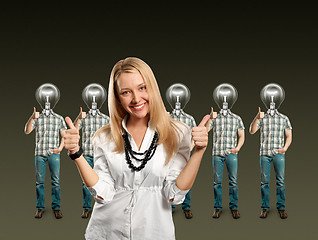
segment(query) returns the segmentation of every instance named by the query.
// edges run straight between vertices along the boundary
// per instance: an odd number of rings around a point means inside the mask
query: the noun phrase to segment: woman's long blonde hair
[[[103,132],[106,132],[108,136],[111,136],[111,140],[115,142],[115,152],[120,153],[124,151],[124,142],[122,136],[123,132],[122,125],[122,121],[127,114],[120,102],[119,99],[116,88],[116,83],[118,78],[121,73],[129,73],[136,72],[140,73],[146,85],[147,92],[149,96],[149,104],[150,126],[155,127],[155,128],[159,135],[158,144],[163,144],[166,151],[166,165],[178,150],[179,140],[179,136],[178,131],[180,130],[173,119],[172,120],[167,112],[161,97],[157,82],[151,69],[143,60],[133,57],[128,57],[128,58],[118,61],[113,68],[110,77],[108,93],[108,105],[110,117],[110,124],[103,127],[96,132],[95,136],[96,136]]]

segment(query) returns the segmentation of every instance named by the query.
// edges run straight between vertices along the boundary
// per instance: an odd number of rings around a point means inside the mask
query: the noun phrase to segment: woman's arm
[[[69,154],[73,154],[80,150],[79,145],[79,141],[80,137],[78,129],[75,127],[72,121],[69,117],[66,117],[65,119],[70,129],[63,131],[62,136],[64,140],[64,143],[65,149],[69,150]],[[75,163],[77,167],[81,177],[83,181],[87,187],[91,187],[95,185],[98,182],[99,178],[97,174],[90,166],[83,156],[82,154],[80,157],[74,160]]]
[[[196,127],[192,128],[192,138],[196,146],[194,151],[191,157],[188,161],[186,165],[183,169],[179,175],[176,180],[176,185],[181,191],[187,190],[191,188],[195,180],[198,171],[200,166],[201,160],[206,149],[208,142],[208,131],[205,125],[210,118],[210,115],[206,115],[202,120],[198,127]]]

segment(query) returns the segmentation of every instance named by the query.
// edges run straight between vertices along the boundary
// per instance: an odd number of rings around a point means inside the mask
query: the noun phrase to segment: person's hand
[[[67,124],[67,125],[71,128],[66,130],[61,133],[64,140],[64,148],[68,150],[70,154],[73,154],[79,151],[79,143],[80,137],[79,132],[74,125],[72,121],[69,117],[66,117],[65,120]]]
[[[34,110],[31,117],[32,119],[36,119],[39,118],[39,112],[36,112],[36,108],[34,106]]]
[[[283,148],[274,150],[276,152],[280,154],[284,154],[287,150]]]
[[[206,115],[202,120],[198,126],[199,127],[193,127],[192,130],[192,138],[197,149],[204,149],[207,147],[208,143],[208,131],[206,127],[205,126],[209,119],[210,119],[210,115]]]
[[[210,117],[206,123],[205,126],[207,130],[208,133],[211,129],[211,120],[216,118],[217,116],[217,112],[213,112],[213,107],[211,107]]]
[[[229,152],[233,154],[237,154],[238,153],[240,149],[236,148],[231,149],[227,150]]]
[[[84,112],[82,111],[82,107],[80,107],[80,111],[78,117],[76,118],[81,119],[87,118],[86,117],[86,112]]]
[[[259,110],[258,113],[256,117],[257,119],[261,119],[264,118],[264,112],[261,112],[261,108],[259,106]]]
[[[58,154],[63,150],[59,148],[55,148],[57,149],[52,149],[49,151],[55,154]]]
[[[211,107],[210,119],[215,119],[217,116],[217,112],[215,112],[213,111],[213,107]]]

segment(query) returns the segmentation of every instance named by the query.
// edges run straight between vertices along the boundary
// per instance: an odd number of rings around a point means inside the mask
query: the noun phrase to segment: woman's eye
[[[130,91],[125,91],[121,93],[123,95],[127,95],[129,92]]]
[[[146,86],[142,86],[141,88],[140,86],[140,90],[146,90]]]

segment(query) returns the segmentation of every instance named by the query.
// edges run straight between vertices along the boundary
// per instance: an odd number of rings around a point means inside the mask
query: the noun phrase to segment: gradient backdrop
[[[64,149],[61,155],[61,207],[64,217],[61,221],[55,219],[50,208],[51,201],[49,171],[46,180],[46,212],[42,219],[35,219],[34,133],[26,136],[23,131],[24,125],[33,111],[33,106],[40,110],[34,96],[37,87],[47,82],[57,85],[61,93],[61,98],[54,111],[63,116],[69,116],[74,120],[81,106],[87,110],[81,97],[81,91],[87,84],[95,82],[102,84],[107,90],[110,71],[115,62],[128,56],[136,56],[147,62],[154,71],[163,97],[167,88],[176,81],[188,85],[192,95],[185,111],[195,117],[198,124],[212,106],[217,107],[212,98],[213,89],[219,84],[225,82],[233,84],[239,92],[239,98],[231,111],[241,116],[247,130],[259,107],[266,110],[259,97],[260,89],[268,83],[274,82],[282,85],[287,95],[279,111],[289,116],[293,129],[293,142],[286,156],[286,187],[288,220],[281,220],[275,208],[275,180],[273,168],[271,178],[271,211],[267,220],[260,219],[259,134],[251,136],[246,130],[246,141],[239,155],[239,168],[238,175],[240,220],[232,219],[228,206],[228,183],[226,169],[224,173],[223,200],[224,212],[219,220],[212,219],[213,193],[211,154],[211,141],[204,156],[199,173],[192,191],[192,208],[194,216],[193,220],[186,220],[179,206],[174,216],[177,240],[211,239],[317,239],[317,174],[318,164],[316,156],[317,134],[317,112],[314,107],[317,102],[318,52],[317,9],[313,6],[303,5],[264,5],[222,4],[171,5],[158,2],[143,6],[120,4],[81,6],[31,5],[27,3],[14,6],[1,5],[0,16],[1,31],[0,35],[1,123],[1,205],[1,239],[82,239],[88,221],[80,218],[82,205],[81,180],[74,164],[67,156]],[[100,110],[108,115],[107,103]],[[170,107],[164,98],[168,112]]]

